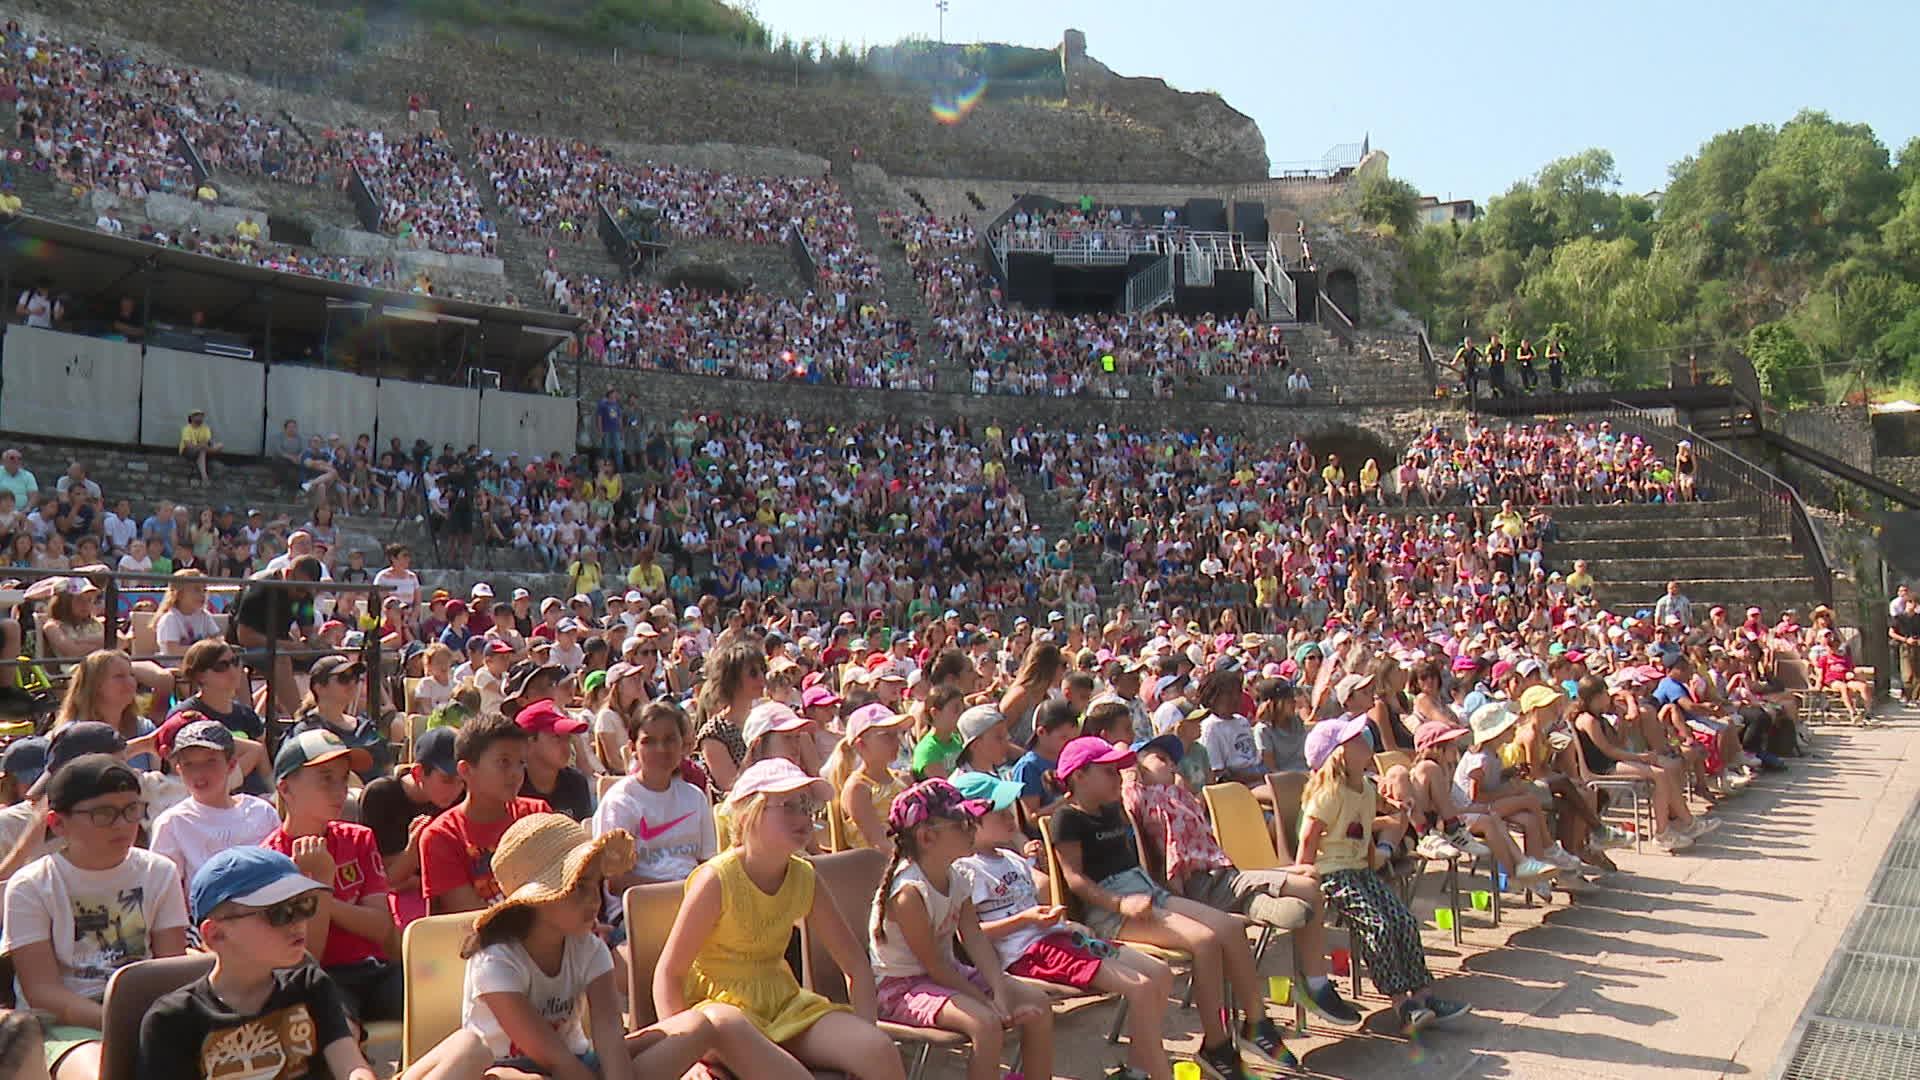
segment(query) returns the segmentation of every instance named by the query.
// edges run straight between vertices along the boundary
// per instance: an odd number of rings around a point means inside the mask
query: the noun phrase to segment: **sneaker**
[[[1655,840],[1656,845],[1665,851],[1671,853],[1686,849],[1691,846],[1693,842],[1691,837],[1676,829],[1670,829],[1656,835]]]
[[[1301,999],[1306,1008],[1327,1021],[1344,1026],[1355,1026],[1364,1019],[1357,1009],[1342,997],[1332,979],[1327,979],[1316,992],[1302,980],[1296,987],[1296,993],[1302,987],[1306,988]]]
[[[1579,874],[1567,874],[1557,877],[1552,885],[1570,894],[1589,894],[1597,891],[1598,887]]]
[[[1588,866],[1580,872],[1590,877],[1599,874],[1603,874],[1618,871],[1618,867],[1603,850],[1596,846],[1590,844],[1583,857]]]
[[[1551,904],[1553,897],[1553,883],[1543,880],[1530,885],[1529,891],[1544,904]],[[1578,880],[1577,875],[1571,880]]]
[[[1228,1038],[1211,1048],[1203,1046],[1195,1059],[1206,1075],[1216,1080],[1248,1080],[1248,1075],[1243,1068],[1241,1056],[1235,1045],[1235,1040]]]
[[[1581,866],[1580,860],[1565,849],[1557,840],[1542,856],[1543,860],[1557,866],[1563,870],[1575,870]]]
[[[1754,774],[1746,770],[1739,770],[1727,774],[1725,782],[1730,791],[1738,791],[1743,790],[1751,784],[1755,778]]]
[[[1763,761],[1760,756],[1750,753],[1743,753],[1742,758],[1742,762],[1748,772],[1761,768]]]
[[[1696,840],[1718,829],[1721,824],[1721,820],[1704,816],[1699,816],[1694,819],[1693,825],[1681,831],[1691,840]]]
[[[1437,1019],[1437,1014],[1423,1003],[1415,1002],[1410,1000],[1397,1007],[1403,1034],[1412,1035],[1429,1026]]]
[[[1424,1007],[1434,1015],[1431,1023],[1435,1026],[1446,1026],[1471,1014],[1471,1008],[1467,1003],[1453,1001],[1430,995],[1424,1002]]]
[[[1461,858],[1462,852],[1438,832],[1429,832],[1421,836],[1415,848],[1416,852],[1423,858],[1431,860],[1449,860]]]
[[[1290,1069],[1298,1067],[1298,1060],[1282,1041],[1278,1028],[1272,1020],[1264,1017],[1254,1023],[1251,1030],[1241,1032],[1235,1039],[1244,1060],[1250,1060],[1256,1065],[1271,1069]]]
[[[1603,825],[1591,836],[1591,842],[1601,850],[1628,848],[1634,846],[1635,835],[1612,825]]]
[[[1522,859],[1512,875],[1512,880],[1521,885],[1525,885],[1541,879],[1550,878],[1560,872],[1561,868],[1557,865],[1529,856]]]
[[[1464,823],[1447,832],[1447,839],[1452,845],[1470,858],[1479,859],[1489,858],[1491,854],[1490,849],[1481,841],[1472,835]]]

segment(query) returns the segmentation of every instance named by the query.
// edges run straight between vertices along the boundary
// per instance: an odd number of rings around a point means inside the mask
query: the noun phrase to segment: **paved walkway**
[[[1447,995],[1475,1003],[1477,1016],[1455,1030],[1428,1032],[1415,1044],[1389,1033],[1383,1000],[1368,991],[1361,1004],[1373,1015],[1358,1033],[1320,1027],[1290,1042],[1310,1076],[1362,1077],[1595,1079],[1768,1076],[1813,988],[1858,907],[1897,825],[1920,792],[1920,712],[1896,712],[1882,729],[1820,728],[1817,758],[1797,760],[1788,775],[1766,778],[1718,810],[1724,826],[1681,855],[1618,853],[1622,872],[1603,881],[1603,889],[1570,903],[1562,893],[1550,908],[1508,908],[1498,931],[1481,914],[1469,913],[1463,948],[1428,923],[1429,959]],[[1118,1050],[1098,1042],[1110,1009],[1099,1006],[1062,1019],[1059,1075],[1096,1080],[1119,1060]],[[1194,1049],[1192,1013],[1184,1011],[1169,1019],[1168,1044],[1178,1052]],[[1438,885],[1430,878],[1415,907],[1429,917]],[[931,1071],[958,1077],[960,1061],[954,1056]]]

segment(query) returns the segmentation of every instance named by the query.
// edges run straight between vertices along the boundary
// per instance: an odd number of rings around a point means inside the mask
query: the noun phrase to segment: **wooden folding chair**
[[[823,894],[831,900],[859,940],[864,940],[872,915],[872,905],[889,857],[879,849],[859,848],[810,858],[816,872],[816,899]],[[921,1080],[934,1047],[963,1050],[972,1044],[966,1036],[945,1030],[902,1025],[882,1020],[878,1027],[908,1053],[908,1080]],[[828,950],[808,933],[803,922],[801,932],[806,986],[833,1001],[848,1001],[847,980]]]
[[[825,842],[825,852],[832,853],[849,850],[849,832],[843,810],[837,797],[827,801],[825,811],[827,831],[827,838]]]
[[[1274,848],[1261,806],[1250,788],[1236,782],[1207,785],[1202,794],[1208,807],[1214,838],[1236,868],[1243,871],[1272,869],[1282,865]],[[1272,942],[1284,934],[1290,944],[1287,953],[1292,971],[1297,975],[1299,967],[1290,932],[1262,925],[1255,951],[1256,963],[1263,960]],[[1305,1008],[1300,995],[1294,994],[1295,1029],[1304,1034],[1306,1027]]]
[[[402,1040],[402,1068],[408,1067],[460,1028],[464,965],[459,952],[479,913],[463,912],[450,914],[424,916],[408,924],[403,935],[402,956],[405,1003]]]
[[[1042,815],[1037,820],[1044,849],[1051,905],[1072,910],[1073,900],[1065,884],[1063,871],[1053,839],[1050,816]],[[1127,947],[1160,960],[1176,970],[1177,975],[1182,969],[1188,974],[1188,987],[1182,1005],[1190,1005],[1194,991],[1192,984],[1192,955],[1182,950],[1165,949],[1148,943],[1124,942]],[[1114,1023],[1108,1034],[1107,1042],[1117,1044],[1130,1008],[1125,999],[1120,998]]]
[[[101,1080],[136,1080],[139,1030],[144,1017],[157,999],[174,990],[188,985],[213,970],[214,956],[204,953],[190,953],[182,956],[140,961],[120,968],[110,978],[103,1002]],[[182,1047],[177,1052],[190,1053],[195,1051]]]
[[[1298,862],[1301,808],[1305,787],[1310,774],[1302,771],[1268,773],[1267,779],[1274,820],[1275,849],[1279,858],[1289,864]],[[1361,950],[1350,946],[1351,998],[1359,1000],[1363,963]],[[1347,934],[1351,944],[1355,937],[1346,921],[1330,903],[1327,909],[1327,927]]]

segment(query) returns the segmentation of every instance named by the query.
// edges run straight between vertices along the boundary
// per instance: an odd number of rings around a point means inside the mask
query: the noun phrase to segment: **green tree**
[[[1788,325],[1781,323],[1769,323],[1755,327],[1747,337],[1746,350],[1755,367],[1764,391],[1770,396],[1784,401],[1803,400],[1817,381],[1818,371],[1814,355]]]
[[[1360,220],[1402,236],[1412,235],[1418,229],[1420,196],[1417,188],[1406,181],[1373,171],[1360,180],[1353,211]]]

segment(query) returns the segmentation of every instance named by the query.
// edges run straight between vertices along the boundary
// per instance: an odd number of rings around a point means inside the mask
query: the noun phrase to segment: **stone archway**
[[[1398,462],[1399,454],[1393,442],[1383,438],[1380,433],[1367,428],[1343,423],[1334,425],[1319,433],[1306,436],[1308,447],[1318,461],[1324,463],[1330,454],[1337,454],[1351,477],[1357,478],[1362,464],[1370,458],[1376,461],[1384,478]]]
[[[1353,270],[1343,268],[1329,271],[1325,279],[1324,290],[1329,300],[1343,312],[1356,326],[1361,322],[1359,281]]]

